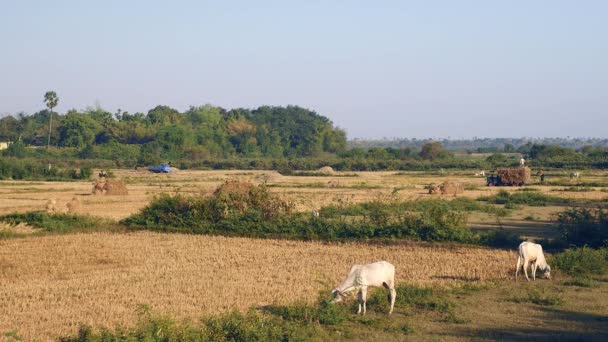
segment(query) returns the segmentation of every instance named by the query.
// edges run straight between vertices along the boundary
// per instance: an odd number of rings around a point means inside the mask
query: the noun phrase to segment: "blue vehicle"
[[[169,173],[171,170],[171,168],[169,164],[167,163],[162,163],[158,165],[153,165],[148,167],[148,170],[155,173]]]

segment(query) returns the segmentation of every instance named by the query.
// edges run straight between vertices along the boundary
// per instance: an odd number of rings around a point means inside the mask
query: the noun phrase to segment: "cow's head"
[[[551,269],[549,265],[547,265],[544,271],[544,277],[547,279],[551,279]]]
[[[342,301],[344,296],[344,293],[336,288],[334,288],[333,290],[332,288],[331,294],[332,298],[331,303],[337,303]]]

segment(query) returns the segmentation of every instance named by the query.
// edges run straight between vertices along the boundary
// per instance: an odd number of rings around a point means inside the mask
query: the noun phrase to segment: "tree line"
[[[339,170],[367,171],[384,170],[428,170],[444,168],[477,169],[517,166],[520,154],[528,159],[530,166],[564,168],[608,168],[608,141],[597,139],[545,139],[548,143],[538,143],[524,139],[485,138],[468,140],[388,139],[373,141],[355,140],[347,142],[346,133],[325,116],[298,106],[262,106],[255,109],[240,108],[228,110],[217,106],[207,105],[192,107],[183,112],[161,104],[145,113],[109,112],[98,107],[85,110],[70,110],[63,114],[53,112],[59,101],[57,94],[51,90],[43,96],[47,109],[28,115],[22,113],[0,119],[0,142],[11,142],[10,146],[2,152],[2,156],[25,159],[30,158],[40,163],[61,162],[68,167],[75,160],[89,160],[88,166],[107,166],[130,167],[166,161],[172,161],[182,168],[216,168],[307,170],[329,165]],[[25,164],[18,173],[41,169],[47,165]],[[493,154],[483,158],[467,156],[475,153]]]
[[[259,157],[306,157],[346,151],[346,133],[327,118],[307,109],[296,106],[279,107],[263,106],[256,109],[238,109],[226,110],[220,107],[208,105],[193,107],[184,112],[160,104],[146,114],[123,112],[110,113],[100,108],[89,109],[84,111],[70,110],[62,115],[46,109],[30,115],[8,116],[0,120],[0,141],[20,142],[26,146],[41,147],[45,145],[77,149],[84,157],[93,156],[96,147],[112,146],[124,153],[134,149],[147,156],[169,159],[194,158],[224,158],[234,156]]]

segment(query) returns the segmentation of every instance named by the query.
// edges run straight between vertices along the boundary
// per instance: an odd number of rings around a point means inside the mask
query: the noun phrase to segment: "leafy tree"
[[[89,115],[83,114],[73,111],[71,111],[66,115],[60,128],[59,129],[59,142],[60,146],[81,148],[87,145],[91,145],[95,142],[95,138],[98,132],[102,130],[102,126]]]
[[[421,157],[426,160],[433,160],[438,158],[441,157],[444,152],[444,150],[442,144],[438,142],[431,142],[423,145],[420,154]]]
[[[12,116],[6,116],[0,120],[0,141],[15,141],[19,140],[19,137],[22,130],[21,122]]]
[[[52,128],[52,124],[53,108],[57,106],[59,99],[55,91],[47,91],[44,96],[44,101],[50,112],[49,121],[49,131],[48,135],[47,150],[50,146],[51,132]]]

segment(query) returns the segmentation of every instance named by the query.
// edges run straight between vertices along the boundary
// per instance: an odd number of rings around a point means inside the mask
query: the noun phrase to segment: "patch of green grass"
[[[568,187],[559,189],[553,189],[550,191],[563,192],[586,192],[595,191],[595,189],[591,188],[579,187],[572,186]]]
[[[485,201],[489,203],[509,205],[547,206],[548,205],[567,205],[573,203],[571,199],[562,198],[554,196],[550,196],[534,190],[517,191],[513,193],[511,193],[505,190],[501,190],[493,196],[483,196],[478,198],[479,201]]]
[[[581,287],[588,288],[597,287],[597,286],[593,281],[592,279],[586,278],[582,278],[578,277],[580,278],[574,278],[563,282],[562,285],[566,286]]]
[[[543,289],[528,289],[528,292],[526,296],[518,297],[511,298],[510,301],[517,303],[530,303],[542,306],[556,306],[561,305],[563,301],[560,296],[556,294],[548,293]]]
[[[0,221],[6,222],[13,225],[24,223],[45,232],[52,233],[64,233],[109,230],[121,230],[114,222],[109,220],[91,216],[86,216],[66,214],[60,213],[52,214],[41,212],[29,212],[25,213],[16,213],[0,216]]]

